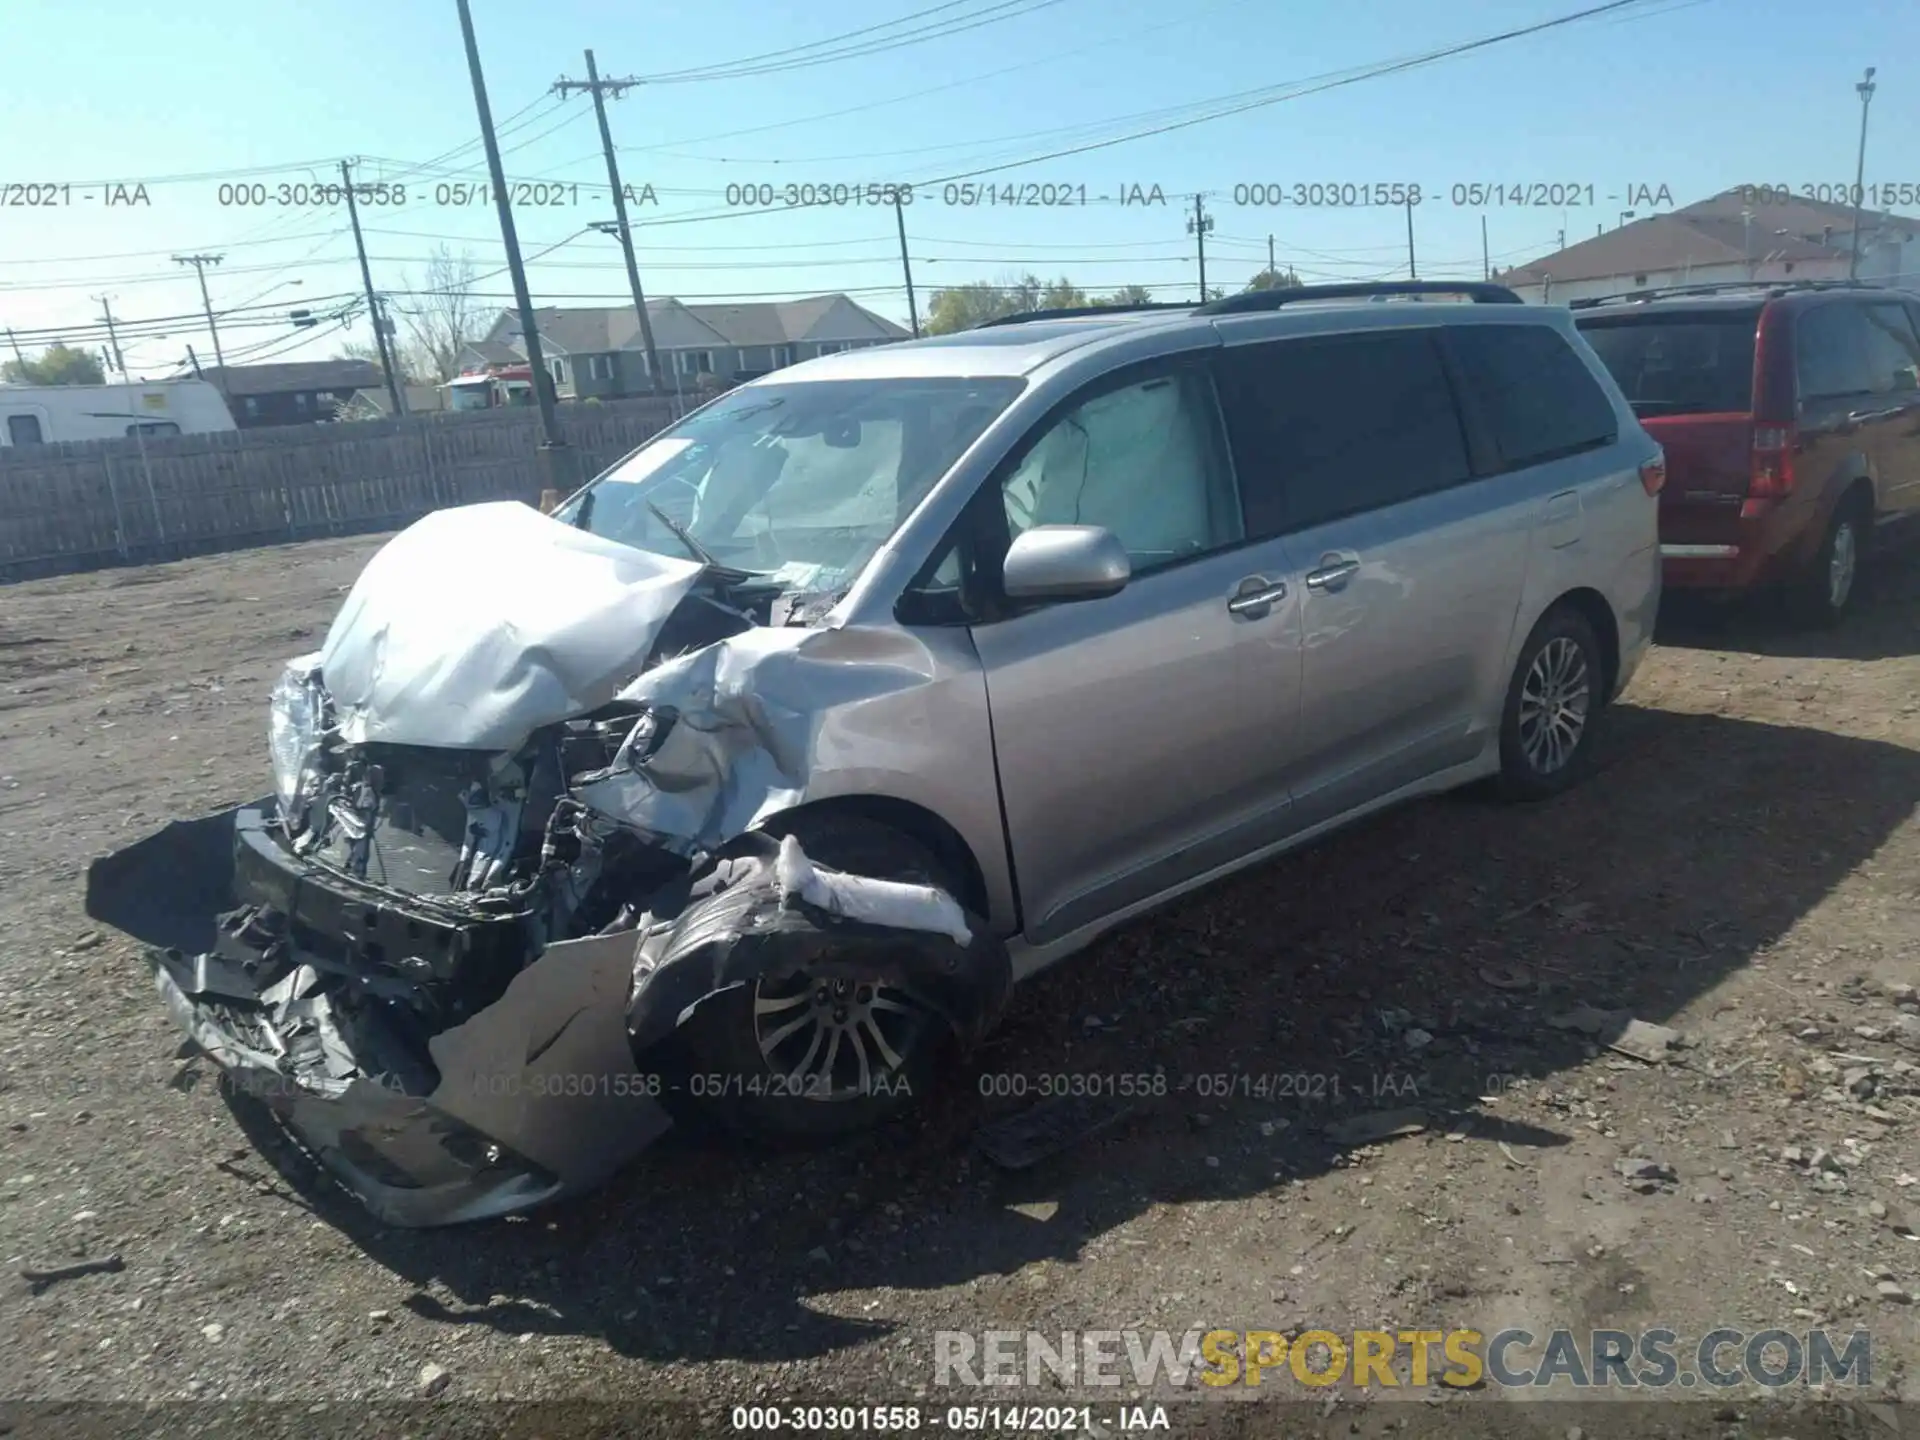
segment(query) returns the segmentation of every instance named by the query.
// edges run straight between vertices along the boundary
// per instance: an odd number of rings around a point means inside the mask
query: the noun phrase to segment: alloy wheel
[[[783,1081],[787,1095],[822,1101],[850,1100],[885,1092],[902,1077],[909,1056],[924,1037],[930,1013],[899,989],[869,981],[819,979],[804,974],[756,983],[753,1004],[755,1039],[768,1070]]]
[[[1589,717],[1591,690],[1588,665],[1581,646],[1566,635],[1556,635],[1538,650],[1525,676],[1519,701],[1518,726],[1521,747],[1531,768],[1541,777],[1557,773],[1571,760],[1583,736]]]

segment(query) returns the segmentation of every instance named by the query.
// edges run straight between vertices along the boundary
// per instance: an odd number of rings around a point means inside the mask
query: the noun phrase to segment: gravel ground
[[[606,1191],[526,1218],[451,1231],[385,1231],[333,1191],[179,1044],[131,941],[83,917],[83,871],[93,855],[266,789],[265,704],[278,665],[321,633],[375,539],[335,540],[0,588],[0,1250],[10,1272],[117,1254],[125,1268],[40,1286],[0,1277],[0,1395],[16,1401],[301,1401],[416,1400],[451,1416],[463,1401],[685,1402],[725,1434],[720,1406],[798,1396],[943,1407],[983,1395],[933,1386],[935,1331],[1009,1329],[1615,1329],[1870,1330],[1875,1401],[1905,1398],[1919,1284],[1920,1005],[1913,998],[1920,889],[1920,563],[1896,557],[1870,610],[1837,636],[1799,636],[1761,612],[1695,616],[1664,636],[1608,730],[1599,775],[1558,802],[1514,810],[1470,794],[1412,806],[1187,900],[1036,981],[993,1041],[911,1120],[826,1153],[755,1154],[699,1136],[670,1135]],[[1029,1103],[1051,1076],[1155,1073],[1168,1094],[1034,1171],[997,1172],[971,1147],[980,1123]],[[1511,1433],[1572,1434],[1566,1406],[1500,1406],[1513,1392],[1312,1392],[1281,1373],[1268,1383],[1340,1433],[1472,1408],[1461,1435],[1551,1410],[1552,1425]],[[1581,1006],[1625,1012],[1682,1032],[1666,1059],[1629,1059],[1582,1030]],[[1762,1434],[1753,1386],[1657,1412],[1716,1434]],[[1372,1144],[1341,1139],[1339,1121],[1411,1106],[1423,1128]],[[1235,1406],[1173,1412],[1188,1434]],[[986,1399],[1061,1400],[1056,1389]],[[590,1429],[581,1413],[543,1433]]]

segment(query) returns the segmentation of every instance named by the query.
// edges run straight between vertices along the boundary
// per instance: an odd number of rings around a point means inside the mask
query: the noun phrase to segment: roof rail
[[[1384,300],[1398,297],[1463,296],[1482,304],[1523,304],[1521,297],[1507,286],[1485,282],[1409,280],[1405,281],[1353,283],[1301,286],[1243,293],[1201,305],[1192,312],[1199,317],[1264,312],[1292,304],[1324,300],[1351,299]]]
[[[1114,305],[1098,305],[1037,310],[1015,313],[981,322],[968,329],[988,328],[1023,323],[1031,321],[1115,315],[1160,310],[1193,310],[1193,302],[1147,302],[1136,304]]]
[[[1685,286],[1651,288],[1579,299],[1568,302],[1568,309],[1587,309],[1606,304],[1628,303],[1676,297],[1707,296],[1745,292],[1760,292],[1775,296],[1797,291],[1836,289],[1873,289],[1888,288],[1867,280],[1808,280],[1756,281],[1748,280],[1716,282]]]

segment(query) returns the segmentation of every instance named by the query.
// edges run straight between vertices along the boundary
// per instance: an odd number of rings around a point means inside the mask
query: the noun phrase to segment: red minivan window
[[[1744,310],[1589,317],[1578,322],[1583,335],[1605,364],[1637,414],[1644,419],[1699,414],[1747,412],[1751,411],[1757,311]]]

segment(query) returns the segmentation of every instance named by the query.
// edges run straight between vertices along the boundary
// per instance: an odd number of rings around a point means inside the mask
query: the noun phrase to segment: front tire
[[[737,986],[704,1002],[676,1035],[686,1070],[684,1093],[693,1112],[744,1138],[775,1144],[827,1143],[871,1128],[907,1110],[930,1090],[951,1034],[943,1018],[898,988],[868,981],[839,981],[801,973]],[[809,857],[825,866],[872,878],[933,884],[953,891],[953,881],[930,850],[902,831],[857,817],[803,814],[787,824],[769,823],[770,834],[794,833]]]
[[[1524,801],[1547,799],[1575,785],[1586,774],[1597,718],[1606,701],[1604,657],[1590,622],[1576,610],[1562,605],[1544,615],[1524,643],[1510,683],[1502,718],[1500,741],[1500,789],[1507,798]]]

